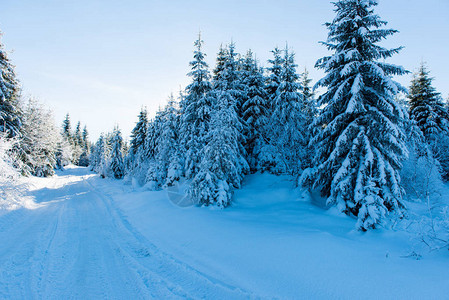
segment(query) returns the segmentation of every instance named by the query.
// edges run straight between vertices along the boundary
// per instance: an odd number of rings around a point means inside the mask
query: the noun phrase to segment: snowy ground
[[[234,206],[223,211],[175,204],[179,202],[172,191],[153,192],[135,188],[120,181],[102,179],[83,168],[71,168],[53,177],[46,179],[33,178],[28,181],[30,193],[36,203],[25,208],[0,213],[0,299],[26,298],[130,299],[151,298],[160,299],[195,298],[218,299],[276,298],[287,299],[300,298],[443,299],[449,296],[449,253],[442,251],[426,253],[420,261],[407,256],[413,251],[414,243],[404,231],[378,230],[363,234],[354,230],[355,220],[311,205],[307,198],[301,198],[301,193],[292,189],[292,183],[287,178],[268,175],[252,175],[245,180],[244,188],[236,193]]]

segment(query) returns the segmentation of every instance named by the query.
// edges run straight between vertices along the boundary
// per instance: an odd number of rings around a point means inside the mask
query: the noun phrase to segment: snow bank
[[[270,298],[397,298],[445,298],[449,293],[449,271],[447,267],[449,256],[441,252],[426,254],[421,261],[412,255],[416,245],[407,232],[400,230],[380,230],[364,233],[354,230],[354,220],[331,209],[327,211],[310,203],[309,195],[300,190],[295,190],[289,178],[263,174],[246,177],[242,190],[236,191],[234,205],[226,210],[216,210],[192,206],[183,208],[167,200],[169,191],[152,191],[134,190],[130,187],[123,193],[123,186],[109,181],[98,182],[103,190],[113,198],[127,220],[148,239],[175,257],[202,272],[213,275],[233,286],[252,291],[258,296]]]

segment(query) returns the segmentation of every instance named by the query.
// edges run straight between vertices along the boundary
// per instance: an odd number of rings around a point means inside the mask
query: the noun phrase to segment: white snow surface
[[[420,261],[408,256],[415,246],[406,232],[382,229],[363,233],[354,230],[355,220],[337,213],[332,209],[326,211],[312,204],[307,193],[294,188],[288,177],[260,174],[247,176],[241,190],[236,191],[233,206],[224,210],[175,205],[179,199],[170,201],[174,191],[148,191],[117,180],[103,179],[84,168],[71,167],[50,178],[28,178],[29,194],[36,204],[13,210],[0,212],[0,299],[272,299],[347,299],[443,299],[449,296],[449,253],[442,251],[427,253]]]

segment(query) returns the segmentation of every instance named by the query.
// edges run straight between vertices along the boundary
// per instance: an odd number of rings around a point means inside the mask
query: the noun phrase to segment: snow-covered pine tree
[[[300,91],[302,95],[304,104],[304,112],[306,116],[307,120],[307,124],[311,124],[315,118],[318,114],[318,110],[315,96],[315,92],[311,86],[312,79],[309,78],[309,73],[306,67],[303,74],[301,74],[300,79]]]
[[[90,160],[91,164],[91,169],[97,173],[103,178],[108,177],[110,170],[109,166],[110,158],[110,134],[104,135],[106,134],[102,133],[97,141],[94,146],[91,155]]]
[[[239,81],[237,56],[234,50],[234,44],[231,43],[227,51],[220,51],[226,53],[222,67],[219,59],[214,79],[214,94],[216,101],[211,119],[210,128],[206,140],[206,144],[203,148],[201,154],[202,159],[200,166],[200,170],[193,180],[188,194],[200,205],[216,205],[222,208],[227,207],[231,202],[233,188],[239,188],[244,175],[248,172],[249,168],[244,155],[245,151],[242,143],[244,139],[242,134],[243,126],[238,114],[238,109],[236,97],[241,96],[241,85]]]
[[[225,50],[220,49],[217,59],[217,65],[214,71],[213,89],[212,93],[218,104],[218,98],[222,97],[229,98],[226,102],[233,107],[237,114],[236,122],[235,127],[240,127],[245,130],[242,118],[242,108],[244,96],[243,94],[244,90],[244,86],[241,81],[240,62],[239,54],[235,50],[235,45],[232,41]],[[246,156],[244,135],[240,134],[238,141],[238,147],[242,155]],[[223,52],[224,58],[221,57]]]
[[[98,139],[93,145],[91,150],[91,154],[89,158],[90,162],[90,167],[91,171],[95,171],[96,173],[96,170],[99,164],[100,160],[100,151],[103,141],[102,141],[104,137],[102,133]]]
[[[276,95],[277,90],[281,82],[281,77],[282,67],[284,63],[284,58],[282,55],[282,51],[277,47],[271,51],[273,55],[273,58],[268,60],[269,65],[270,65],[267,69],[266,84],[266,88],[268,96],[268,101],[270,110],[272,110],[273,105],[272,104],[274,99]]]
[[[21,145],[25,155],[23,160],[31,174],[40,177],[46,177],[54,174],[54,169],[56,166],[56,155],[58,143],[60,138],[58,130],[55,125],[51,111],[45,110],[41,104],[36,100],[30,99],[26,105],[23,112],[23,121]]]
[[[83,152],[82,143],[82,139],[81,124],[82,123],[78,122],[75,128],[75,130],[72,137],[72,145],[73,149],[72,156],[72,160],[73,164],[78,165],[79,165],[80,158]]]
[[[71,163],[72,155],[72,147],[68,140],[61,135],[60,136],[57,143],[56,158],[56,168],[59,169],[63,170],[65,166],[69,165]]]
[[[123,151],[122,153],[123,147],[123,140],[120,129],[117,127],[115,127],[112,135],[111,148],[110,160],[109,165],[111,172],[111,176],[117,179],[121,179],[124,175],[124,171]]]
[[[81,145],[82,151],[81,156],[80,156],[78,165],[86,167],[89,166],[90,147],[89,134],[86,126],[84,126],[81,138]]]
[[[155,117],[151,120],[149,121],[147,130],[147,134],[144,147],[145,149],[144,159],[148,161],[150,160],[154,160],[157,152],[157,143],[161,130],[161,125],[160,112],[157,112]]]
[[[72,143],[73,138],[73,134],[72,134],[70,117],[69,113],[67,113],[62,125],[62,131],[61,133],[64,138],[71,143]]]
[[[242,113],[243,121],[246,125],[245,138],[246,142],[245,147],[247,154],[247,160],[252,171],[257,171],[257,159],[260,151],[265,145],[265,131],[268,119],[268,96],[265,87],[265,78],[263,74],[263,69],[258,66],[251,50],[249,50],[243,60],[241,66],[241,80],[244,87],[244,102],[242,108]]]
[[[81,147],[82,147],[83,142],[82,137],[81,126],[81,122],[78,121],[75,131],[74,138],[75,139],[75,143]]]
[[[207,64],[205,61],[205,55],[202,51],[203,42],[200,35],[194,44],[196,48],[194,52],[194,60],[190,62],[191,72],[187,75],[192,78],[192,83],[187,86],[185,94],[181,101],[181,145],[185,152],[185,174],[187,178],[193,178],[198,172],[201,158],[199,154],[205,143],[205,138],[209,129],[210,116],[212,111],[213,99],[210,94],[212,87],[210,80],[210,75]]]
[[[221,74],[225,67],[225,63],[229,54],[228,53],[228,49],[221,44],[219,50],[219,51],[217,54],[216,61],[216,65],[213,71],[213,81],[216,81],[220,79]]]
[[[323,196],[328,198],[328,203],[336,205],[341,211],[358,217],[357,227],[362,230],[377,227],[389,211],[400,211],[404,206],[402,202],[403,191],[400,175],[401,163],[408,153],[404,143],[404,134],[400,126],[406,116],[401,107],[395,100],[395,95],[403,88],[391,79],[391,75],[401,75],[407,72],[402,68],[382,61],[399,52],[400,48],[390,50],[379,46],[378,42],[398,31],[380,28],[387,24],[374,14],[373,7],[377,5],[376,0],[341,0],[334,3],[336,16],[332,22],[326,24],[329,30],[328,41],[323,43],[329,50],[334,51],[333,55],[318,60],[316,66],[328,74],[316,84],[327,88],[327,92],[319,98],[319,105],[325,106],[314,124],[322,129],[310,142],[315,146],[314,168],[303,173],[302,182],[314,188],[320,189]]]
[[[261,145],[258,156],[257,163],[257,169],[263,171],[269,171],[278,174],[285,171],[285,164],[283,163],[283,159],[277,148],[276,141],[273,130],[276,124],[272,124],[273,118],[271,118],[275,109],[274,100],[277,95],[277,91],[281,83],[281,77],[284,61],[284,57],[281,50],[277,47],[270,52],[273,54],[273,58],[268,60],[268,63],[266,79],[267,107],[267,116],[270,116],[264,129],[265,134],[265,144]]]
[[[160,122],[160,131],[156,143],[155,158],[148,171],[147,180],[154,183],[154,188],[159,188],[164,185],[169,186],[179,179],[182,174],[182,166],[181,155],[179,149],[179,139],[178,135],[179,131],[179,113],[176,102],[172,94],[169,99],[168,103],[164,109],[158,113]]]
[[[89,133],[87,129],[87,128],[86,124],[83,129],[82,138],[83,143],[83,147],[89,154],[90,150],[90,146],[91,146],[89,138]]]
[[[449,155],[447,150],[449,149],[449,138],[447,137],[449,130],[449,115],[447,109],[444,105],[441,96],[432,85],[433,78],[429,77],[429,72],[425,64],[421,63],[418,72],[414,74],[409,91],[408,97],[409,103],[409,112],[410,116],[416,123],[423,133],[425,140],[433,153],[429,155],[435,157],[440,163],[440,170],[442,175],[445,180],[449,180]]]
[[[143,171],[146,167],[144,162],[146,154],[145,146],[147,135],[149,123],[146,107],[142,107],[140,112],[138,116],[138,121],[133,129],[131,134],[130,149],[125,159],[125,163],[126,173],[135,178],[140,178],[139,181],[142,181],[143,173],[147,171]]]
[[[422,131],[427,141],[430,142],[436,139],[439,133],[443,131],[447,131],[448,113],[443,103],[440,95],[432,85],[433,78],[430,77],[427,68],[424,63],[422,63],[417,73],[414,74],[409,91],[408,97],[409,101],[409,115],[417,124]]]
[[[238,119],[238,116],[234,108],[235,104],[235,100],[229,92],[225,90],[219,92],[217,105],[213,113],[210,126],[211,127],[207,137],[207,143],[201,153],[202,159],[200,167],[200,171],[193,180],[189,190],[189,195],[200,205],[216,205],[221,208],[225,208],[231,204],[233,189],[240,187],[243,176],[249,168],[247,163],[239,148],[239,141],[241,134],[242,126]]]
[[[303,111],[306,119],[305,130],[305,139],[308,143],[316,132],[312,124],[319,113],[315,96],[315,92],[311,86],[312,79],[309,78],[309,72],[305,67],[304,73],[301,74],[300,79],[300,91],[302,95],[303,99],[304,106]],[[313,155],[314,150],[312,146],[305,145],[305,154],[302,158],[302,164],[303,168],[311,167],[311,162]]]
[[[20,95],[20,87],[15,72],[14,67],[8,58],[7,53],[3,45],[0,40],[0,132],[6,132],[6,138],[19,137],[22,123],[22,115],[19,101]],[[0,33],[0,39],[2,34]]]
[[[146,135],[147,135],[148,121],[147,111],[146,107],[142,108],[139,114],[137,123],[136,124],[132,131],[131,135],[130,148],[130,152],[134,157],[139,151],[139,150],[143,152],[144,150]]]
[[[274,173],[281,173],[298,174],[303,167],[304,169],[303,160],[307,139],[307,130],[306,117],[304,113],[305,106],[303,97],[301,93],[301,86],[299,82],[299,76],[296,72],[296,65],[294,61],[294,54],[289,52],[288,48],[285,48],[282,63],[280,77],[280,82],[275,96],[272,100],[272,111],[267,134],[270,144],[262,148],[259,164],[262,169],[267,169]]]

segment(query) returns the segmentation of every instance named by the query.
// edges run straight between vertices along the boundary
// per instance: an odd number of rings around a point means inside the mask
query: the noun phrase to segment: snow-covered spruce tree
[[[65,166],[69,165],[71,163],[72,155],[72,147],[68,141],[62,136],[60,136],[60,137],[57,144],[56,157],[56,168],[59,169],[63,170]]]
[[[147,181],[151,181],[154,182],[154,188],[159,188],[162,186],[170,186],[181,177],[183,171],[182,166],[181,154],[179,150],[179,136],[178,136],[180,124],[179,123],[179,113],[176,102],[172,94],[167,105],[163,110],[159,112],[159,117],[161,121],[160,132],[156,144],[155,158],[154,163],[150,165],[147,176]]]
[[[0,132],[6,132],[6,138],[19,137],[22,123],[22,115],[19,102],[20,94],[20,87],[15,72],[14,67],[9,60],[3,45],[0,40]],[[0,33],[0,39],[1,37],[1,31]]]
[[[272,103],[276,95],[277,90],[281,82],[281,77],[282,67],[284,63],[284,58],[282,54],[282,50],[277,47],[271,51],[273,55],[272,59],[268,60],[269,66],[267,69],[266,84],[266,89],[269,99],[268,103],[269,103],[271,109],[273,107]]]
[[[147,136],[148,126],[149,121],[148,120],[147,109],[142,107],[138,117],[138,121],[133,129],[131,134],[130,149],[125,159],[125,163],[126,173],[131,176],[135,178],[142,177],[144,167],[145,146],[145,141]]]
[[[302,164],[302,158],[304,157],[307,140],[307,126],[306,121],[304,99],[301,93],[301,87],[299,81],[299,76],[296,72],[296,65],[294,61],[294,54],[289,52],[287,48],[284,51],[284,55],[280,78],[280,84],[276,92],[276,96],[272,101],[272,111],[268,135],[274,152],[272,165],[269,170],[275,173],[281,173],[298,174],[300,170],[305,167]],[[265,165],[267,165],[264,159],[260,161]]]
[[[90,160],[91,162],[91,169],[97,173],[103,178],[107,177],[109,174],[110,149],[109,141],[111,137],[102,133],[96,143],[93,149]]]
[[[424,63],[422,63],[417,73],[415,73],[410,86],[408,95],[409,103],[409,114],[412,119],[415,120],[418,126],[422,131],[427,141],[430,142],[435,139],[440,132],[447,130],[448,113],[439,94],[432,85],[433,78],[429,77],[429,72]]]
[[[144,150],[145,140],[147,133],[148,121],[147,110],[146,108],[142,108],[140,112],[138,117],[138,121],[132,131],[131,135],[130,148],[130,152],[134,155],[136,155],[139,150],[143,151]]]
[[[91,152],[89,159],[90,163],[90,167],[91,171],[95,171],[99,163],[100,157],[100,144],[102,144],[103,134],[101,134],[97,141],[92,145]]]
[[[302,183],[321,190],[322,196],[327,197],[329,204],[337,205],[339,210],[358,217],[357,227],[362,230],[376,227],[390,210],[400,212],[404,206],[402,202],[403,190],[400,177],[401,162],[407,155],[401,123],[406,116],[399,104],[394,99],[396,94],[403,88],[391,79],[391,75],[401,75],[407,72],[403,68],[378,61],[386,59],[399,52],[400,48],[390,50],[381,47],[376,43],[398,31],[380,28],[387,24],[374,14],[373,7],[377,5],[377,0],[340,0],[335,3],[337,15],[333,22],[325,24],[329,30],[328,42],[322,43],[335,54],[318,60],[316,65],[328,74],[316,84],[327,88],[327,92],[319,98],[319,104],[325,106],[314,124],[322,130],[310,141],[315,147],[314,167],[303,173]]]
[[[67,113],[62,125],[62,131],[61,133],[64,138],[71,143],[72,143],[73,138],[73,134],[72,134],[70,117],[69,113]]]
[[[89,161],[90,151],[90,147],[89,134],[86,126],[84,126],[81,138],[81,144],[82,152],[79,159],[78,165],[81,166],[87,167],[90,163]]]
[[[90,151],[91,144],[89,138],[89,133],[87,129],[87,128],[86,124],[83,129],[82,137],[83,143],[83,147],[87,152],[91,152]]]
[[[124,175],[124,171],[123,150],[123,140],[120,129],[117,126],[114,130],[112,135],[111,148],[109,167],[111,171],[111,176],[117,179],[121,179]]]
[[[83,153],[82,142],[81,124],[82,123],[78,122],[72,137],[72,144],[73,148],[72,159],[73,164],[78,165],[79,165],[79,161],[82,154]]]
[[[245,147],[247,154],[247,160],[252,171],[257,171],[257,161],[260,151],[266,144],[265,131],[268,118],[268,95],[265,88],[265,78],[263,74],[263,69],[258,66],[256,61],[253,56],[253,53],[249,50],[243,60],[241,67],[241,80],[244,87],[244,102],[242,106],[242,113],[243,121],[246,125],[245,140],[246,140]]]
[[[303,98],[304,107],[303,112],[305,116],[305,139],[308,143],[316,132],[316,128],[312,125],[315,119],[319,113],[315,96],[315,92],[311,86],[312,79],[309,78],[309,73],[306,68],[300,77],[300,91]],[[311,145],[305,145],[304,147],[305,153],[301,159],[303,168],[311,167],[311,162],[313,155],[314,147]]]
[[[66,164],[62,164],[62,165],[58,163],[58,166],[64,167],[66,165],[70,163],[75,163],[74,158],[74,135],[71,128],[71,124],[70,117],[69,113],[67,113],[65,119],[63,120],[61,134],[62,138],[61,147],[61,152],[63,148],[66,153],[65,154],[65,155],[69,154],[70,158],[69,157],[69,162]],[[58,157],[62,157],[62,154],[58,152]]]
[[[30,99],[26,105],[23,112],[23,121],[21,144],[24,154],[23,161],[31,174],[40,177],[46,177],[54,174],[54,169],[56,166],[56,155],[58,143],[60,139],[58,130],[55,125],[51,111],[45,110],[41,104],[34,99]]]
[[[261,145],[258,155],[257,164],[257,169],[263,171],[269,171],[277,174],[283,172],[284,168],[282,163],[278,163],[284,161],[275,144],[275,140],[271,140],[273,137],[273,129],[272,118],[270,117],[267,122],[264,128],[264,132],[265,144]],[[271,116],[274,111],[274,100],[276,97],[278,89],[281,83],[281,75],[284,62],[284,57],[281,50],[277,47],[272,51],[273,58],[268,60],[269,66],[267,69],[266,81],[267,105],[267,116]]]
[[[157,144],[161,132],[162,122],[160,115],[161,115],[161,111],[158,111],[153,119],[149,121],[148,125],[146,138],[145,141],[145,147],[144,145],[145,151],[144,158],[148,161],[154,160],[157,152]]]
[[[201,158],[199,154],[205,143],[205,138],[209,129],[210,116],[212,111],[213,99],[210,94],[212,87],[210,80],[210,75],[207,64],[205,61],[205,55],[202,51],[203,42],[200,35],[194,44],[196,48],[194,52],[194,60],[190,62],[191,72],[187,75],[192,78],[192,82],[187,86],[185,94],[181,101],[181,138],[180,136],[181,146],[185,152],[185,174],[187,178],[193,178],[198,172]]]
[[[162,120],[161,118],[162,112],[160,109],[156,114],[156,115],[153,119],[149,120],[147,128],[146,136],[144,145],[142,148],[144,149],[143,154],[139,154],[139,161],[135,166],[136,168],[129,174],[139,182],[139,184],[144,184],[150,181],[154,182],[155,177],[154,176],[157,164],[156,159],[158,147],[158,142],[160,141],[160,137],[162,129]]]
[[[75,143],[81,147],[82,147],[83,142],[81,128],[81,122],[78,121],[75,131],[74,135]]]
[[[408,95],[409,105],[409,112],[410,116],[421,130],[432,152],[430,155],[436,158],[440,163],[441,174],[446,181],[449,177],[449,155],[446,153],[449,147],[448,143],[449,139],[447,137],[449,129],[449,115],[447,110],[444,105],[440,95],[432,85],[432,80],[424,63],[422,63],[417,73],[415,73],[410,86]]]
[[[223,58],[220,58],[222,50],[220,48],[219,56],[217,59],[217,65],[214,71],[213,88],[212,93],[217,102],[215,107],[218,107],[218,100],[221,97],[233,99],[226,102],[236,111],[237,115],[235,127],[241,127],[244,131],[244,126],[242,118],[242,108],[244,96],[244,86],[241,81],[241,70],[239,54],[235,52],[235,44],[231,42],[223,53],[224,53],[224,59],[223,66],[220,65]],[[246,156],[244,145],[245,144],[244,135],[240,134],[238,141],[238,147],[242,155]]]
[[[207,137],[207,143],[201,152],[202,159],[199,173],[195,177],[189,189],[189,195],[200,205],[216,205],[221,208],[225,208],[231,204],[233,189],[240,187],[243,176],[247,171],[249,167],[239,148],[239,141],[242,129],[242,125],[238,120],[238,116],[234,108],[235,104],[235,100],[230,93],[225,90],[218,95],[218,102],[211,119],[211,127]]]
[[[225,67],[225,63],[229,54],[228,53],[228,49],[222,45],[220,45],[219,51],[217,54],[216,61],[216,65],[213,71],[213,80],[216,81],[220,79],[221,74]]]
[[[216,102],[211,119],[210,129],[206,139],[206,144],[203,148],[201,154],[202,159],[199,172],[193,180],[189,190],[189,194],[199,205],[216,205],[222,208],[226,207],[231,204],[232,192],[234,188],[239,188],[244,175],[248,172],[249,168],[244,155],[245,151],[242,143],[244,138],[242,134],[243,126],[238,114],[237,102],[236,97],[241,95],[240,83],[238,76],[238,64],[236,54],[232,43],[227,52],[221,71],[215,73],[213,94],[216,98]]]
[[[301,73],[300,80],[300,91],[302,95],[304,104],[304,112],[306,116],[307,120],[307,124],[311,124],[318,114],[318,110],[315,96],[315,92],[311,86],[312,79],[309,78],[309,73],[306,68],[302,74]]]

